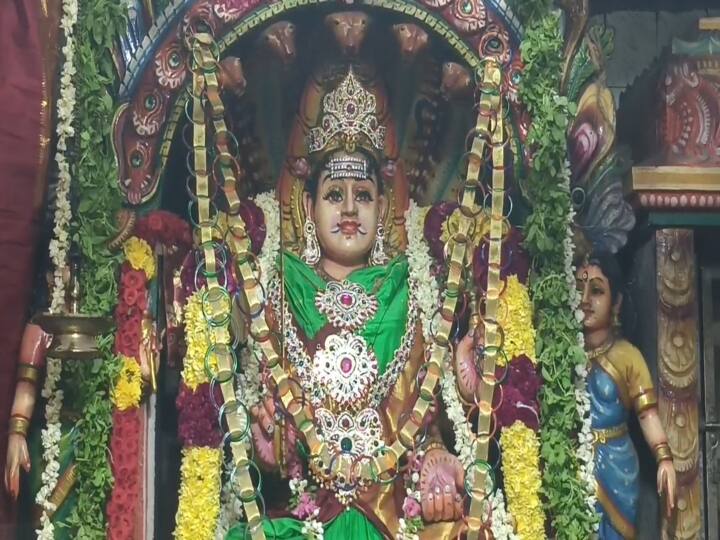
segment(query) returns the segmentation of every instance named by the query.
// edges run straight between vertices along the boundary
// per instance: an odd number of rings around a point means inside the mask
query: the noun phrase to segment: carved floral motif
[[[129,203],[135,205],[149,200],[156,192],[160,173],[158,167],[165,161],[167,148],[160,154],[166,130],[175,128],[168,123],[171,104],[175,103],[182,88],[188,82],[189,64],[186,39],[195,32],[208,32],[218,40],[249,12],[266,5],[262,0],[202,0],[192,2],[184,15],[172,24],[176,25],[159,44],[144,45],[137,54],[145,53],[150,46],[157,49],[144,63],[141,58],[129,68],[143,70],[135,79],[129,103],[124,105],[116,116],[113,141],[118,156],[120,188]],[[481,54],[491,53],[500,56],[504,62],[513,61],[511,71],[515,79],[522,67],[513,51],[505,21],[493,13],[489,13],[484,2],[468,0],[422,0],[424,5],[434,10],[456,31],[463,35],[466,44]],[[359,53],[367,34],[370,20],[367,14],[359,11],[330,13],[326,18],[326,23],[345,55],[353,57]],[[286,64],[297,57],[295,25],[287,20],[271,23],[260,35],[261,42]],[[416,58],[429,44],[429,31],[408,21],[391,27],[405,60]],[[245,87],[241,64],[223,64],[221,73],[223,89],[240,95]],[[512,94],[513,110],[520,119],[518,131],[522,141],[526,137],[529,120],[526,112],[517,103],[517,94]],[[517,84],[509,78],[506,85]]]
[[[662,519],[662,539],[696,539],[701,528],[699,461],[699,432],[698,387],[699,365],[697,308],[695,290],[695,264],[693,244],[693,234],[692,230],[666,229],[656,232],[657,250],[657,287],[659,299],[658,328],[659,413],[674,456],[674,465],[678,475],[678,489],[677,510],[673,520]]]
[[[668,65],[662,85],[665,104],[663,120],[661,124],[662,137],[661,144],[667,165],[675,164],[720,165],[720,77],[718,71],[720,60],[715,59],[705,60],[678,58]]]

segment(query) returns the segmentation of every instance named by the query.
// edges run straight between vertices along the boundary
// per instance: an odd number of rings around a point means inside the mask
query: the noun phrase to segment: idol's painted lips
[[[332,232],[339,232],[345,235],[353,235],[358,233],[362,235],[368,234],[359,222],[354,221],[350,220],[346,220],[337,224],[337,225]]]

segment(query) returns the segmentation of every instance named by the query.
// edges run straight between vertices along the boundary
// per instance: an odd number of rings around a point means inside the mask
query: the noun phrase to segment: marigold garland
[[[118,410],[123,411],[132,408],[138,407],[142,394],[142,377],[140,367],[136,359],[129,357],[121,356],[122,367],[114,388],[112,392],[112,397],[113,403]]]
[[[205,316],[211,316],[210,309],[207,301],[203,304],[204,290],[194,292],[188,299],[184,313],[186,344],[187,342],[187,351],[182,373],[183,380],[188,387],[194,391],[199,385],[210,382],[206,365],[210,372],[216,372],[218,368],[216,355],[208,352],[211,342],[215,337],[215,332],[211,333]],[[220,342],[229,343],[230,339],[226,329],[220,333]]]
[[[126,258],[133,269],[144,271],[147,279],[149,280],[153,278],[155,274],[155,261],[153,251],[150,245],[144,240],[133,236],[126,241],[123,245],[123,250]]]
[[[504,340],[503,349],[506,356],[500,354],[497,361],[498,366],[504,366],[507,360],[518,356],[525,355],[535,364],[535,329],[533,323],[533,312],[532,305],[527,288],[519,280],[517,275],[511,275],[506,280],[506,287],[503,293],[500,311],[500,324],[504,332]]]
[[[545,539],[544,516],[539,494],[541,486],[541,481],[539,465],[539,441],[536,433],[530,428],[521,422],[517,422],[510,427],[503,429],[500,438],[500,444],[502,451],[502,463],[505,491],[507,495],[508,509],[515,519],[517,535],[523,540]]]
[[[222,450],[214,448],[200,447],[183,448],[181,470],[181,484],[176,522],[175,539],[180,540],[202,540],[212,538],[214,533],[220,509]]]

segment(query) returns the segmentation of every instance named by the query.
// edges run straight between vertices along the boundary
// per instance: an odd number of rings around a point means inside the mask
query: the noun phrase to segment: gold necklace
[[[600,346],[596,348],[592,349],[587,352],[588,359],[591,360],[603,355],[609,351],[615,343],[615,338],[610,338],[607,342]]]

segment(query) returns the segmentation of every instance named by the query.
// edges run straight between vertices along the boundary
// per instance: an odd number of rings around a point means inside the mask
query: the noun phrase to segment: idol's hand
[[[475,357],[476,337],[472,331],[460,340],[455,349],[455,362],[457,383],[460,394],[465,401],[472,403],[476,394],[480,381],[480,376]]]
[[[23,435],[16,433],[10,433],[8,441],[7,456],[5,470],[5,486],[6,490],[13,499],[17,499],[19,492],[19,470],[21,466],[26,472],[30,472],[31,464],[26,439]]]
[[[446,521],[458,520],[462,514],[462,494],[464,487],[464,472],[461,464],[457,457],[442,449],[433,449],[426,454],[421,471],[420,479],[421,503],[423,519],[427,522]]]
[[[658,464],[657,479],[657,484],[658,494],[664,495],[666,506],[666,515],[670,517],[675,507],[676,487],[676,474],[672,460],[663,460]]]
[[[275,468],[277,464],[274,448],[275,414],[275,405],[271,395],[257,404],[250,408],[250,412],[252,417],[251,424],[251,431],[256,452],[256,455],[259,459],[260,463],[269,468]]]

